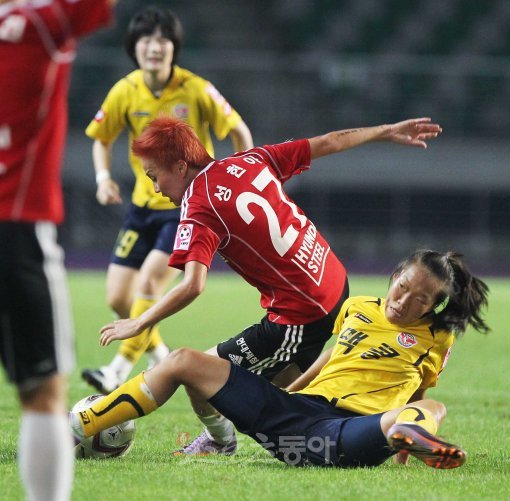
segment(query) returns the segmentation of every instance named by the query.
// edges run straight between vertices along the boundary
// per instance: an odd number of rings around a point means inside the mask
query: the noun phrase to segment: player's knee
[[[114,292],[108,292],[106,299],[108,306],[121,318],[129,318],[129,314],[131,306],[131,299],[120,293],[116,291]]]
[[[197,356],[201,353],[186,347],[174,350],[162,361],[157,365],[162,366],[164,371],[169,375],[178,380],[183,380],[197,362]]]
[[[35,412],[48,413],[56,413],[65,411],[65,402],[66,386],[64,378],[59,375],[52,375],[33,388],[27,389],[22,388],[18,389],[20,401],[23,409]]]
[[[137,288],[137,293],[144,296],[152,296],[156,295],[159,290],[159,286],[158,278],[153,274],[145,273],[141,272],[138,279]]]

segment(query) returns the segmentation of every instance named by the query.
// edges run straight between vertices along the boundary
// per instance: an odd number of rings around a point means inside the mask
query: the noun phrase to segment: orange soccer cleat
[[[418,425],[402,423],[396,423],[388,430],[387,439],[389,444],[396,452],[407,452],[431,467],[441,469],[450,469],[460,467],[466,460],[467,456],[466,452],[456,445],[444,441],[436,436],[429,433],[424,429]]]

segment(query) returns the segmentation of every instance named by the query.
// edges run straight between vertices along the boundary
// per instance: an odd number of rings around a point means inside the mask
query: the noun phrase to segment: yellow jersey
[[[429,323],[421,323],[403,328],[389,322],[384,315],[385,300],[377,297],[357,296],[345,301],[335,323],[334,334],[338,335],[331,357],[315,379],[299,393],[324,396],[337,407],[365,415],[383,412],[405,405],[416,390],[429,388],[436,385],[437,379],[445,364],[455,338],[452,333],[444,331],[433,331]]]
[[[132,141],[139,136],[148,123],[161,114],[167,114],[188,123],[195,131],[210,155],[215,156],[210,132],[211,128],[218,140],[223,140],[240,121],[239,115],[211,83],[188,70],[175,66],[172,77],[159,96],[154,95],[144,82],[142,70],[135,70],[119,81],[113,86],[95,117],[87,127],[86,133],[89,137],[109,143],[114,142],[122,131],[127,127],[129,134],[129,160],[136,179],[135,186],[132,195],[132,202],[137,206],[160,210],[172,209],[176,207],[168,198],[154,191],[153,184],[144,172],[141,161],[132,154],[131,147]]]

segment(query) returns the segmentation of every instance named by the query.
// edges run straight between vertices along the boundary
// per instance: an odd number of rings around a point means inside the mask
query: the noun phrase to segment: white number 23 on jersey
[[[249,204],[256,204],[263,210],[266,216],[268,224],[271,242],[277,253],[283,257],[292,246],[300,233],[291,223],[287,228],[284,233],[281,227],[276,213],[266,198],[256,193],[250,192],[243,192],[236,198],[236,207],[241,217],[248,225],[253,221],[255,216],[250,211]],[[282,202],[289,206],[296,219],[300,229],[304,227],[307,221],[306,217],[298,212],[296,205],[287,199],[282,189],[280,181],[278,181],[266,166],[252,182],[252,185],[261,193],[270,183],[274,183],[280,198]]]

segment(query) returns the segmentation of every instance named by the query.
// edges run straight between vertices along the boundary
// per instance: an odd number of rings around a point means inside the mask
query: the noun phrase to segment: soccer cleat
[[[450,469],[459,467],[466,461],[467,455],[460,447],[446,442],[431,434],[421,427],[417,425],[401,423],[396,423],[388,430],[387,439],[389,444],[396,452],[407,452],[431,467],[441,469]]]
[[[173,452],[173,456],[188,455],[193,455],[204,456],[213,454],[230,455],[234,454],[237,448],[237,440],[235,434],[230,442],[226,444],[219,444],[207,436],[206,430],[195,439],[192,442],[181,449]]]
[[[84,380],[102,394],[107,395],[119,387],[122,383],[119,379],[117,374],[114,370],[107,366],[104,366],[99,369],[84,369],[81,375]]]

